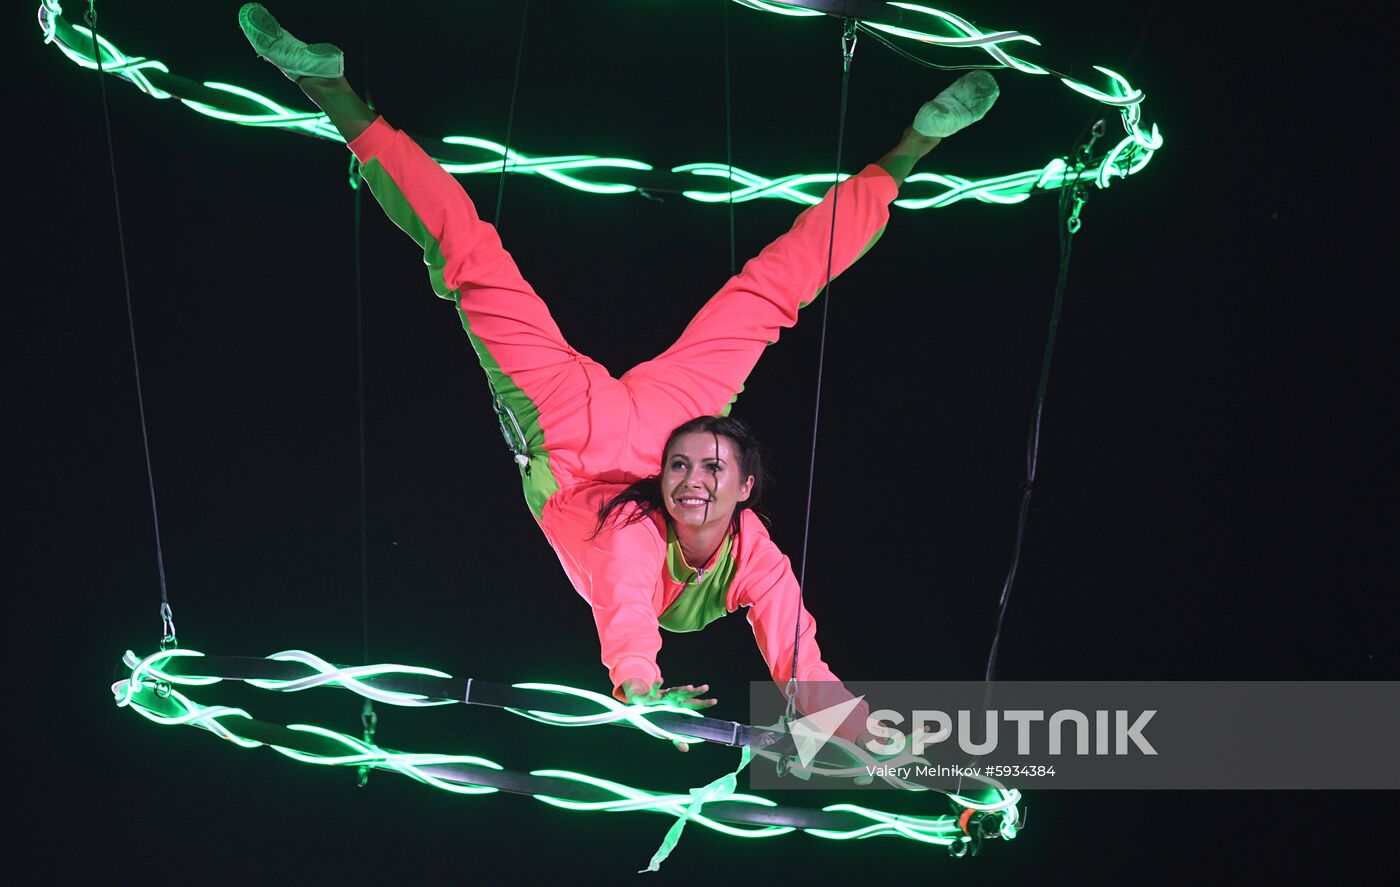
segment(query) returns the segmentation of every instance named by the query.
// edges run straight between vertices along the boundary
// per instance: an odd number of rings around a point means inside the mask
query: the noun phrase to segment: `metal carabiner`
[[[162,651],[177,648],[178,644],[172,611],[168,602],[162,602],[159,613],[162,621],[162,637],[158,647]]]
[[[372,745],[377,726],[378,718],[371,701],[365,698],[362,708],[361,717],[363,741],[368,745]],[[373,768],[367,764],[362,764],[357,769],[357,787],[363,787],[367,784],[369,773]]]
[[[493,407],[497,414],[499,426],[503,437],[512,454],[514,460],[527,476],[531,474],[529,443],[517,419],[499,394],[493,394]]]

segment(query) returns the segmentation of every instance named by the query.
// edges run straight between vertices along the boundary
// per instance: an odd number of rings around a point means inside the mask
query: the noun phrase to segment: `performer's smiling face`
[[[667,451],[661,475],[661,486],[667,510],[678,526],[695,530],[708,526],[729,524],[738,503],[748,500],[754,481],[753,475],[744,476],[735,442],[726,436],[704,431],[697,431],[678,436]]]

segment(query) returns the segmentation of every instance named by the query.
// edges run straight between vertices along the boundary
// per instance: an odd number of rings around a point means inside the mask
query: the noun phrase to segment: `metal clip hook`
[[[371,701],[365,698],[362,708],[361,717],[363,741],[367,744],[372,745],[377,726],[378,718]],[[357,767],[358,787],[364,787],[367,783],[369,774],[372,768],[365,763]]]
[[[497,413],[500,429],[514,460],[527,477],[531,474],[529,443],[516,417],[499,394],[494,394],[493,399],[493,407]]]
[[[1104,118],[1099,118],[1091,125],[1088,138],[1084,141],[1080,149],[1081,164],[1087,164],[1092,155],[1092,149],[1097,140],[1105,134],[1106,130],[1106,124]]]
[[[791,725],[796,719],[797,712],[795,700],[797,693],[797,681],[794,675],[790,677],[784,691],[786,702],[784,713],[778,725],[782,732],[787,736],[791,737]],[[783,754],[778,757],[775,762],[778,777],[786,775],[791,769],[791,755]]]
[[[160,615],[162,622],[162,637],[158,648],[162,651],[178,647],[175,626],[173,620],[173,614],[168,602],[162,602],[160,609]]]
[[[1068,232],[1072,235],[1077,233],[1081,226],[1080,213],[1086,201],[1082,188],[1077,185],[1073,197],[1073,207],[1066,223]]]

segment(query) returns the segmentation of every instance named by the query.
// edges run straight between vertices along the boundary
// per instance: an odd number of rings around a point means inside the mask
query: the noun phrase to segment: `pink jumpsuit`
[[[658,683],[659,620],[695,579],[668,567],[669,536],[661,514],[625,527],[610,527],[591,539],[601,505],[632,482],[659,473],[664,442],[673,428],[694,417],[726,414],[764,348],[797,321],[798,309],[814,299],[826,281],[833,197],[800,213],[791,230],[768,246],[708,301],[669,350],[617,377],[567,344],[544,303],[523,278],[491,225],[482,221],[462,187],[409,138],[380,118],[349,145],[362,164],[362,175],[391,219],[422,246],[435,293],[456,303],[461,321],[487,375],[505,432],[518,456],[527,503],[577,591],[592,606],[606,668],[618,697],[626,679]],[[760,520],[746,510],[727,553],[728,586],[722,593],[723,613],[747,606],[756,641],[774,680],[783,687],[790,677],[795,620],[800,620],[798,707],[808,713],[848,697],[820,656],[813,619],[801,605],[797,580]],[[841,184],[831,272],[839,275],[882,234],[897,187],[890,175],[873,164]],[[864,725],[863,707],[847,723]],[[839,730],[850,739],[858,728]]]

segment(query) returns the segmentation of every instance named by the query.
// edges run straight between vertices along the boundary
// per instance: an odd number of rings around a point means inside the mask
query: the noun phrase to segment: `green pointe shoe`
[[[241,8],[238,15],[240,27],[257,54],[277,67],[285,76],[294,81],[303,77],[336,78],[343,75],[344,67],[343,53],[339,48],[327,43],[307,44],[288,33],[260,3],[248,3]]]
[[[961,77],[920,108],[913,123],[913,129],[922,135],[930,137],[947,137],[981,119],[993,105],[999,95],[999,88],[994,78],[986,71],[976,70]]]

